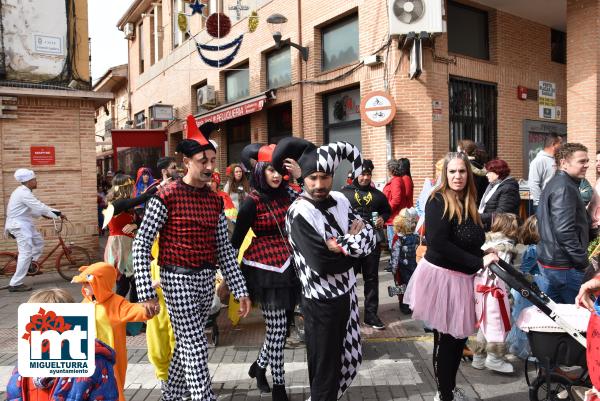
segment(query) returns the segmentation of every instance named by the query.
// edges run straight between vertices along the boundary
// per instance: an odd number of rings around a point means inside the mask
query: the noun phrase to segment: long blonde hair
[[[443,167],[441,173],[440,185],[434,189],[430,197],[433,198],[439,192],[444,199],[444,213],[450,221],[457,216],[459,225],[469,217],[478,224],[482,226],[482,222],[476,204],[477,194],[470,163],[467,155],[462,152],[449,152],[444,158]],[[458,159],[463,161],[467,170],[467,182],[461,196],[449,187],[447,170],[449,162],[455,159]]]
[[[112,186],[109,191],[107,195],[107,202],[113,202],[122,199],[130,199],[133,192],[134,181],[127,175],[123,174],[117,174],[112,180]]]

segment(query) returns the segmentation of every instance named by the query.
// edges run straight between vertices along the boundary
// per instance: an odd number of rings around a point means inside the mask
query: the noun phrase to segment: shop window
[[[288,46],[282,49],[274,51],[268,54],[266,58],[267,63],[267,85],[269,89],[273,89],[291,84],[291,62],[290,47]]]
[[[566,33],[555,29],[551,29],[551,61],[563,64],[566,64],[567,48]]]
[[[142,129],[146,128],[146,122],[145,111],[140,111],[134,115],[134,124],[135,128]]]
[[[321,29],[322,57],[322,70],[325,71],[358,61],[359,57],[358,15],[353,15],[326,27]]]
[[[247,117],[242,117],[232,120],[227,121],[226,125],[227,137],[227,164],[238,163],[240,162],[240,155],[243,148],[251,143],[250,118],[246,116]]]
[[[448,51],[454,53],[460,54],[476,58],[489,60],[488,13],[482,10],[454,2],[449,0],[448,5],[447,30],[448,32]]]
[[[226,90],[226,102],[229,103],[242,98],[249,96],[249,68],[248,63],[239,67],[235,70],[230,71],[226,72],[225,78]]]
[[[141,75],[144,71],[144,38],[143,27],[143,23],[140,23],[138,27],[138,31],[139,53],[139,72]]]
[[[268,144],[276,144],[282,139],[286,137],[292,136],[292,107],[291,103],[285,103],[283,104],[272,107],[267,110],[268,140]]]
[[[450,146],[450,150],[456,150],[458,143],[461,139],[470,139],[477,143],[483,144],[488,154],[489,159],[495,158],[497,151],[497,90],[496,85],[472,80],[450,77],[449,90]]]
[[[346,141],[352,143],[360,149],[362,148],[360,113],[360,89],[356,88],[339,92],[324,96],[323,100],[324,114],[324,125],[325,143],[340,141]],[[338,190],[345,185],[347,174],[351,169],[351,164],[347,161],[343,161],[334,176],[333,183],[334,190]]]

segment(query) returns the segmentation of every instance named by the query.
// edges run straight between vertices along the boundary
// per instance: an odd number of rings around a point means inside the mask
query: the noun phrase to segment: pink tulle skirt
[[[476,333],[476,321],[474,291],[474,275],[469,275],[443,268],[435,265],[422,258],[418,265],[409,282],[404,297],[404,303],[408,304],[413,311],[413,318],[424,321],[427,326],[440,332],[449,334],[456,338],[464,338]]]

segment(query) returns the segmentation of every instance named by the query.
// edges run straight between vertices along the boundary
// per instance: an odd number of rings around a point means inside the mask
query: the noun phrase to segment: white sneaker
[[[485,360],[485,367],[493,371],[501,373],[514,373],[514,368],[511,364],[501,357],[488,353],[487,357]]]
[[[474,354],[473,356],[473,360],[471,366],[476,369],[481,370],[485,369],[486,356],[483,354]]]
[[[471,397],[467,396],[462,388],[456,387],[453,391],[453,395],[454,401],[474,401],[476,400]],[[440,393],[436,391],[433,401],[441,401]]]
[[[436,393],[434,397],[433,401],[441,401],[439,392],[436,392]]]

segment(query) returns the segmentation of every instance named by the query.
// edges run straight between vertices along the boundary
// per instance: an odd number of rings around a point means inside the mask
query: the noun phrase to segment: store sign
[[[545,81],[539,81],[538,97],[539,105],[539,118],[556,120],[556,119],[560,119],[560,112],[557,118],[556,101],[556,84],[551,82]]]
[[[388,94],[382,91],[375,91],[369,93],[364,96],[361,102],[360,107],[361,116],[367,124],[378,127],[387,125],[392,121],[396,113],[396,107],[394,99]]]
[[[55,165],[55,146],[44,146],[46,147],[38,146],[31,146],[30,153],[31,165],[35,166],[44,165]]]
[[[263,97],[225,109],[221,111],[197,118],[198,126],[210,121],[216,124],[233,119],[257,112],[263,109],[267,97]]]
[[[158,121],[170,121],[174,120],[174,114],[172,105],[155,104],[150,107],[150,111],[151,119]]]

